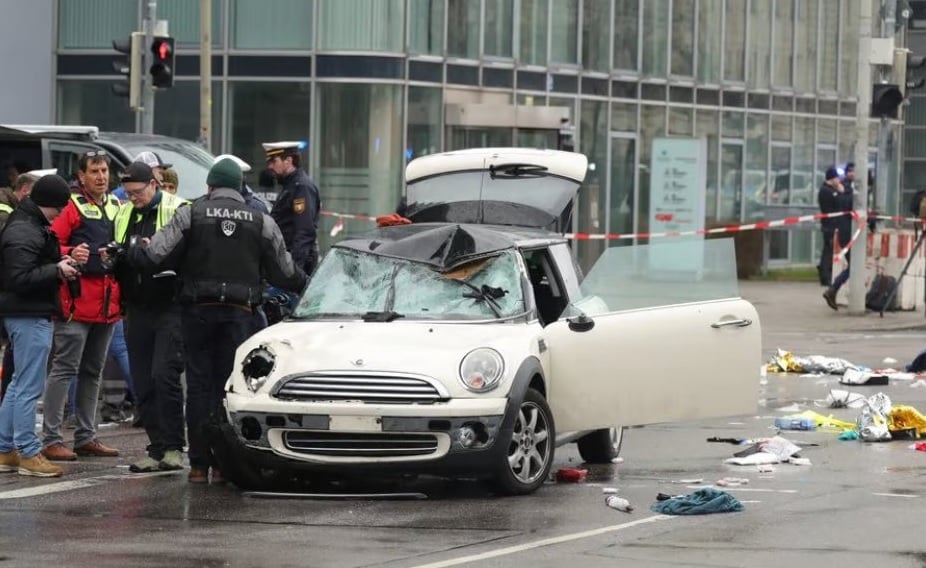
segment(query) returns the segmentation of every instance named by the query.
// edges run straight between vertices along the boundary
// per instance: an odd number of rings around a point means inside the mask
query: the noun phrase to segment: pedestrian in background
[[[180,302],[182,306],[183,343],[185,352],[187,391],[186,413],[189,441],[190,483],[207,483],[210,475],[213,483],[224,481],[214,463],[204,429],[209,416],[220,408],[225,383],[233,370],[236,349],[248,336],[252,327],[252,311],[261,301],[262,280],[265,276],[270,283],[293,292],[301,292],[307,278],[286,250],[283,236],[272,218],[247,206],[240,192],[243,176],[240,168],[233,160],[225,158],[212,166],[207,177],[207,195],[190,206],[179,208],[167,225],[153,236],[147,246],[131,246],[127,252],[127,259],[134,268],[157,267],[174,254],[179,254]]]
[[[104,457],[113,457],[119,454],[118,450],[105,446],[96,438],[97,412],[102,372],[116,321],[120,318],[118,283],[103,265],[98,250],[113,239],[113,222],[120,206],[118,200],[108,193],[110,159],[104,150],[93,150],[82,155],[78,161],[79,192],[71,194],[69,203],[51,225],[61,242],[63,252],[83,263],[82,274],[73,285],[61,285],[62,318],[54,324],[54,349],[43,402],[43,454],[50,460],[74,461],[78,455]],[[74,434],[74,452],[65,447],[62,432],[62,423],[69,383],[76,375],[77,379],[75,410],[77,428]]]
[[[847,214],[840,216],[821,220],[821,224],[823,236],[823,248],[819,267],[821,278],[821,284],[829,286],[823,295],[828,306],[835,310],[839,310],[835,299],[839,290],[848,280],[849,274],[848,267],[839,274],[831,284],[833,257],[833,238],[838,238],[840,246],[845,250],[851,239],[852,217]],[[844,187],[839,172],[835,167],[829,167],[825,174],[825,180],[818,193],[818,202],[821,213],[850,212],[854,209],[853,194]],[[847,263],[850,259],[850,251],[846,251],[845,256]]]
[[[0,471],[40,477],[55,477],[63,474],[62,468],[48,462],[41,452],[42,446],[35,432],[36,408],[42,394],[52,342],[52,316],[60,316],[59,281],[76,279],[79,274],[74,259],[61,255],[58,238],[50,229],[50,224],[70,201],[68,183],[57,175],[47,175],[36,181],[30,196],[25,198],[11,216],[0,238],[0,256],[3,268],[0,278],[0,316],[14,346],[16,360],[19,364],[8,392],[0,408]]]
[[[115,259],[115,273],[120,283],[125,309],[126,338],[133,378],[137,394],[136,407],[149,440],[146,458],[130,465],[130,471],[138,473],[182,469],[182,450],[185,444],[184,425],[184,405],[181,375],[184,366],[181,327],[181,312],[176,300],[177,283],[175,258],[160,263],[157,270],[133,267],[120,256]],[[123,186],[131,203],[123,204],[115,221],[115,241],[123,246],[150,238],[170,221],[179,209],[190,206],[188,201],[158,188],[152,169],[141,161],[128,165],[122,176]]]
[[[161,184],[161,189],[168,193],[176,195],[179,187],[179,177],[177,171],[172,168],[168,168],[163,171],[162,176],[163,180]]]

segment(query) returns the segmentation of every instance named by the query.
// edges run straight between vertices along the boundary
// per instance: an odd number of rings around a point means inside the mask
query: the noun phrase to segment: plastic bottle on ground
[[[605,498],[605,502],[608,507],[622,511],[628,513],[633,511],[633,506],[626,499],[619,497],[615,495],[610,495]]]

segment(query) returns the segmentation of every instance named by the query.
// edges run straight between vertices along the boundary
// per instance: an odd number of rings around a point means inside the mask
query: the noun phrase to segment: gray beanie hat
[[[226,158],[215,163],[209,171],[206,181],[207,185],[211,187],[221,187],[235,189],[239,189],[243,181],[243,175],[240,167],[232,159]]]

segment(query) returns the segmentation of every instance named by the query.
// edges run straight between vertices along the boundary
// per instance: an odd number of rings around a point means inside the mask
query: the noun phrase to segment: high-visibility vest
[[[4,213],[11,214],[14,210],[12,206],[9,205],[4,203],[0,203],[0,213]]]
[[[162,191],[160,202],[157,207],[157,215],[155,225],[155,230],[158,231],[169,222],[179,207],[189,204],[189,200],[183,198],[167,192]],[[121,206],[116,216],[115,223],[115,240],[120,243],[124,244],[132,215],[135,210],[134,206],[130,203],[126,203]],[[136,213],[137,219],[141,219],[142,213]]]

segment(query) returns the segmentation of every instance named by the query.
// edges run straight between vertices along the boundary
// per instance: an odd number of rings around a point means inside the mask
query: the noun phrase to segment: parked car
[[[221,473],[243,489],[268,487],[271,479],[294,475],[405,472],[488,478],[502,494],[531,494],[548,478],[556,447],[573,441],[586,462],[609,462],[619,455],[624,426],[754,413],[757,399],[757,371],[761,362],[759,322],[753,305],[737,297],[732,241],[701,241],[701,246],[723,244],[728,258],[707,252],[693,284],[673,278],[641,285],[639,268],[662,274],[668,250],[618,246],[607,251],[584,280],[562,231],[569,227],[573,201],[587,170],[587,157],[577,153],[509,148],[456,151],[414,159],[406,168],[408,216],[412,224],[381,228],[337,242],[322,261],[290,318],[253,336],[240,347],[211,438]]]
[[[23,163],[25,170],[57,168],[58,174],[67,179],[76,176],[78,159],[84,152],[103,149],[111,158],[111,189],[119,185],[119,174],[141,151],[155,151],[165,163],[170,163],[179,175],[179,195],[192,199],[204,194],[206,189],[205,180],[214,157],[199,145],[185,140],[164,136],[129,133],[101,132],[94,126],[20,125],[0,125],[0,164]]]

